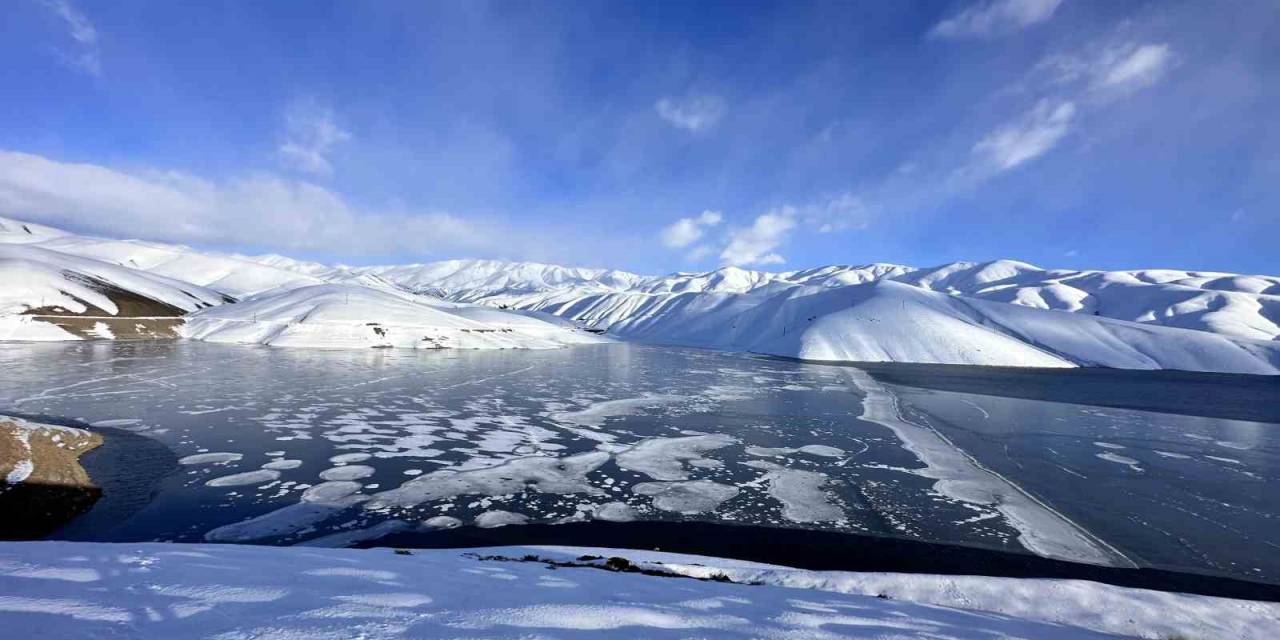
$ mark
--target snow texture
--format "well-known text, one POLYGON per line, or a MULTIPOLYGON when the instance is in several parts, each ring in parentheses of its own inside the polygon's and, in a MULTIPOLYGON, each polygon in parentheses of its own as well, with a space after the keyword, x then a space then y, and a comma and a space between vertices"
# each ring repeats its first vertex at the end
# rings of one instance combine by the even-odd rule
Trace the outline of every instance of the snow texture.
POLYGON ((111 638, 373 638, 472 637, 499 638, 560 637, 625 638, 894 638, 1075 640, 1125 636, 1148 638, 1191 637, 1265 640, 1280 631, 1280 605, 1121 588, 1080 581, 806 571, 718 558, 607 549, 516 547, 475 550, 416 550, 405 556, 386 549, 356 550, 209 545, 0 542, 0 624, 11 637, 111 638), (551 572, 543 562, 517 562, 526 555, 569 561, 586 555, 626 557, 643 568, 698 578, 723 577, 743 584, 615 572, 594 568, 563 568, 551 572), (512 560, 480 560, 479 554, 512 560))

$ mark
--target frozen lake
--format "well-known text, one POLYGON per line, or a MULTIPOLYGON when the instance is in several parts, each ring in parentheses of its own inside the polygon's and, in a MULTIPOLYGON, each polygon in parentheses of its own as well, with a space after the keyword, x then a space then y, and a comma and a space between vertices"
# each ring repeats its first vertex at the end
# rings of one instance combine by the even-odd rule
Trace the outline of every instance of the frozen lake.
POLYGON ((799 363, 716 352, 619 344, 546 351, 323 351, 238 347, 179 341, 0 344, 0 413, 110 427, 117 436, 83 461, 106 491, 102 501, 53 537, 82 540, 345 544, 395 531, 437 527, 600 520, 697 520, 868 533, 1007 549, 1100 564, 1190 569, 1280 583, 1280 418, 1272 414, 1276 383, 1258 378, 1136 372, 996 372, 904 366, 852 367, 799 363))

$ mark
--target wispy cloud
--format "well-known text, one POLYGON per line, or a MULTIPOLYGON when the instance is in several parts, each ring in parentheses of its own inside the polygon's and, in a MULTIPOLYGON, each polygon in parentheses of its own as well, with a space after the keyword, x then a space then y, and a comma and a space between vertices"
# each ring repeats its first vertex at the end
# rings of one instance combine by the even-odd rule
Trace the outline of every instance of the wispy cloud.
POLYGON ((1062 0, 984 0, 971 5, 957 14, 942 20, 933 26, 929 33, 931 37, 953 39, 976 38, 989 38, 1009 34, 1050 19, 1060 4, 1062 0))
POLYGON ((488 222, 437 211, 416 211, 393 208, 381 210, 356 207, 338 193, 310 183, 263 173, 219 182, 182 172, 121 170, 98 165, 59 162, 39 155, 0 150, 0 214, 108 234, 187 243, 219 244, 282 250, 324 251, 347 256, 474 251, 511 255, 523 252, 521 246, 540 244, 545 240, 488 222))
POLYGON ((290 168, 317 175, 330 175, 334 170, 328 156, 335 145, 350 140, 352 135, 337 124, 332 109, 320 105, 312 101, 298 101, 285 110, 282 138, 277 150, 282 161, 290 168))
POLYGON ((673 126, 695 133, 712 128, 727 112, 727 103, 722 97, 711 95, 696 95, 683 98, 664 97, 655 103, 655 110, 659 116, 673 126))
POLYGON ((1166 79, 1181 60, 1170 44, 1123 38, 1123 31, 1072 50, 1051 54, 1032 66, 1025 78, 1003 96, 1014 96, 1014 108, 995 124, 966 132, 960 123, 953 142, 925 147, 917 155, 925 164, 909 161, 894 171, 835 197, 798 207, 805 226, 823 232, 866 227, 875 219, 932 209, 958 195, 970 193, 995 178, 1046 156, 1077 134, 1088 134, 1090 123, 1123 100, 1166 79))
POLYGON ((755 219, 751 226, 732 230, 729 236, 729 241, 719 256, 725 264, 735 266, 783 264, 786 259, 775 251, 784 243, 791 232, 796 227, 798 211, 793 207, 784 206, 762 214, 755 219))
POLYGON ((1042 155, 1050 150, 1069 133, 1077 109, 1073 102, 1067 101, 1056 103, 1046 99, 1039 102, 1032 109, 1015 120, 990 133, 974 145, 973 152, 981 156, 998 171, 1006 171, 1042 155))
POLYGON ((837 195, 821 199, 799 208, 806 223, 816 227, 821 234, 852 229, 865 229, 870 221, 870 211, 862 198, 852 192, 844 192, 837 195))
POLYGON ((40 0, 41 4, 57 15, 66 26, 68 35, 74 44, 69 47, 55 48, 55 52, 70 66, 95 76, 100 76, 102 72, 98 33, 93 23, 67 0, 40 0))
POLYGON ((1032 80, 1059 90, 1064 87, 1082 99, 1105 100, 1121 97, 1153 85, 1163 79, 1175 65, 1176 58, 1172 47, 1166 43, 1146 43, 1130 41, 1121 41, 1074 53, 1049 56, 1034 68, 1032 80))

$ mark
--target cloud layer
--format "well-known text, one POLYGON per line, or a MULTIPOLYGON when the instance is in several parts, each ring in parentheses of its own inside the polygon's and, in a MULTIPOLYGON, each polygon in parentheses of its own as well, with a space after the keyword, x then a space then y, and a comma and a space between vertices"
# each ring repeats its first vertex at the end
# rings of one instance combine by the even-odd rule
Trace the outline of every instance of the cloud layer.
POLYGON ((122 171, 97 165, 66 163, 31 154, 0 150, 0 211, 16 217, 58 225, 68 225, 99 233, 169 241, 331 252, 342 255, 386 255, 398 252, 427 253, 451 250, 492 250, 500 244, 517 247, 522 241, 513 232, 441 212, 382 211, 357 208, 339 194, 311 183, 264 174, 216 182, 180 172, 146 171, 122 171))

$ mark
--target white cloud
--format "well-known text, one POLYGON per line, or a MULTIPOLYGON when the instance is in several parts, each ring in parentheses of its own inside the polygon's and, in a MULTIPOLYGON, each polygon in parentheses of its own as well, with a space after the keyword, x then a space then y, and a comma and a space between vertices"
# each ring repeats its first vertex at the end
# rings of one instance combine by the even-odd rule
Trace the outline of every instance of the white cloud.
POLYGON ((1008 170, 1046 153, 1056 145, 1070 130, 1076 111, 1075 104, 1069 101, 1055 103, 1046 99, 1039 102, 1027 113, 995 130, 979 141, 973 148, 973 152, 983 157, 996 172, 1008 170))
POLYGON ((68 35, 76 44, 70 49, 59 48, 55 50, 66 63, 93 76, 101 76, 101 59, 96 28, 90 20, 67 0, 41 0, 42 4, 57 15, 64 23, 68 30, 68 35))
POLYGON ((300 101, 290 106, 285 112, 283 136, 277 150, 283 162, 291 168, 318 175, 330 175, 333 168, 328 156, 334 146, 351 138, 351 134, 336 124, 333 110, 309 101, 300 101))
POLYGON ((951 39, 972 38, 988 38, 1012 33, 1042 22, 1049 20, 1060 4, 1062 0, 986 0, 973 4, 954 16, 941 20, 930 31, 931 36, 951 39))
POLYGON ((517 233, 439 211, 370 210, 357 208, 336 193, 306 181, 291 180, 268 174, 216 182, 181 172, 123 171, 98 165, 66 163, 31 154, 0 150, 0 214, 106 234, 175 242, 220 244, 287 250, 325 251, 343 255, 387 255, 399 252, 424 253, 453 250, 513 251, 533 241, 517 233))
POLYGON ((1158 81, 1172 63, 1172 51, 1168 44, 1145 44, 1140 46, 1135 46, 1127 53, 1114 57, 1099 76, 1098 84, 1103 87, 1130 89, 1147 87, 1158 81))
POLYGON ((728 243, 719 256, 725 264, 735 266, 780 264, 786 260, 775 251, 786 239, 790 232, 796 225, 797 210, 793 207, 785 206, 759 215, 750 227, 731 230, 728 243))
POLYGON ((724 99, 717 96, 701 95, 682 98, 674 98, 668 97, 658 100, 655 105, 656 112, 664 120, 676 127, 697 133, 714 126, 724 115, 727 110, 727 105, 724 99))
POLYGON ((706 229, 718 225, 722 220, 722 213, 707 210, 697 217, 681 219, 663 229, 660 235, 661 240, 664 246, 674 249, 683 248, 693 244, 702 238, 706 229))

